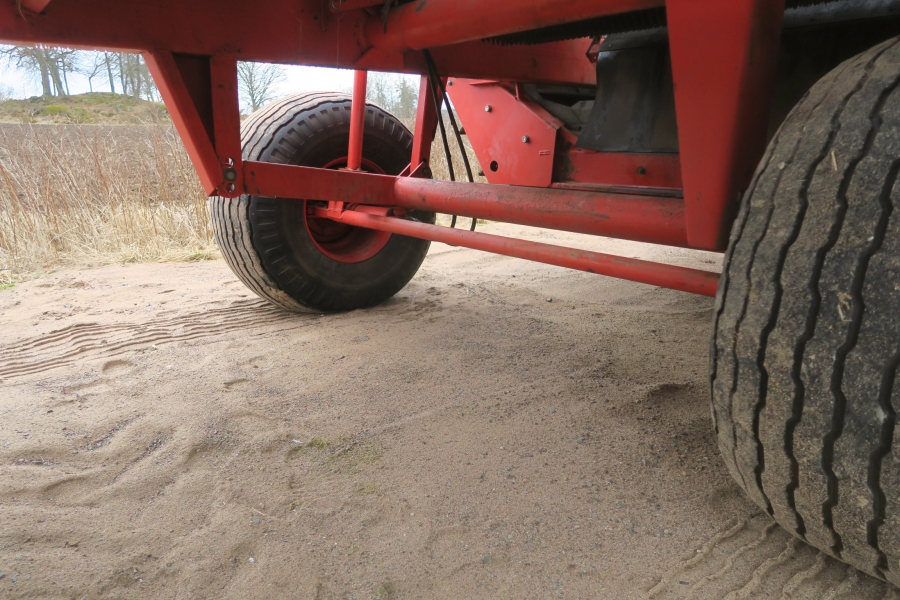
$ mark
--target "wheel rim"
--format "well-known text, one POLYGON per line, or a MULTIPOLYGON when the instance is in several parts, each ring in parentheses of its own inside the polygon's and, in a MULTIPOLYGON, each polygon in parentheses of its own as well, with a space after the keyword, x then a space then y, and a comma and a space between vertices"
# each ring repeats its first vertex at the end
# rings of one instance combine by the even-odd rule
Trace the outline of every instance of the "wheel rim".
MULTIPOLYGON (((345 263, 358 263, 370 259, 382 250, 391 238, 391 233, 347 225, 328 219, 311 216, 316 205, 311 202, 306 202, 305 224, 310 238, 320 252, 335 261, 345 263)), ((362 170, 369 173, 385 174, 384 170, 370 160, 362 159, 362 170)), ((332 169, 340 169, 346 167, 348 157, 341 157, 326 164, 323 168, 332 169)))

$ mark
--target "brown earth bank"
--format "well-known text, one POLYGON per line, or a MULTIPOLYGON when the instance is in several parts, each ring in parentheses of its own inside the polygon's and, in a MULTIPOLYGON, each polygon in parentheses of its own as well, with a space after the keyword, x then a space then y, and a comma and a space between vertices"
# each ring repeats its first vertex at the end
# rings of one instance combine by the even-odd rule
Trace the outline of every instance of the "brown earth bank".
MULTIPOLYGON (((221 260, 191 264, 145 264, 62 271, 0 292, 0 595, 13 598, 900 598, 883 584, 818 553, 775 526, 746 499, 721 462, 710 422, 707 376, 712 299, 435 244, 417 277, 396 297, 376 308, 335 315, 294 315, 272 308, 244 289, 221 260)), ((718 269, 720 256, 492 224, 486 230, 708 269, 718 269)))
POLYGON ((172 123, 168 112, 162 102, 152 102, 125 95, 105 92, 91 92, 82 94, 63 96, 37 96, 25 99, 8 99, 0 102, 0 122, 19 123, 48 123, 81 124, 101 123, 108 124, 125 124, 172 123))

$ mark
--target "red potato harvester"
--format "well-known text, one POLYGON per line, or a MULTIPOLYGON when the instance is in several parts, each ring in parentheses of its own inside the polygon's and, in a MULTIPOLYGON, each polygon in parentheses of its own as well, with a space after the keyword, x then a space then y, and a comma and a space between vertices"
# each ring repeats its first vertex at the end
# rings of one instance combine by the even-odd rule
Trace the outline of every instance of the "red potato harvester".
POLYGON ((395 294, 413 277, 433 240, 716 297, 710 377, 714 420, 721 452, 733 476, 755 502, 792 534, 876 577, 900 584, 900 448, 894 452, 896 371, 900 361, 900 199, 900 0, 338 0, 155 0, 5 0, 0 12, 0 41, 142 52, 209 196, 216 237, 227 263, 255 293, 288 310, 338 311, 375 304, 395 294), (688 248, 726 253, 722 275, 435 225, 435 212, 688 248), (268 106, 240 123, 236 69, 238 60, 356 69, 353 97, 330 93, 303 93, 268 106), (368 70, 422 74, 414 133, 377 106, 364 103, 368 70), (459 137, 461 124, 490 183, 463 182, 431 181, 430 152, 437 129, 459 137))

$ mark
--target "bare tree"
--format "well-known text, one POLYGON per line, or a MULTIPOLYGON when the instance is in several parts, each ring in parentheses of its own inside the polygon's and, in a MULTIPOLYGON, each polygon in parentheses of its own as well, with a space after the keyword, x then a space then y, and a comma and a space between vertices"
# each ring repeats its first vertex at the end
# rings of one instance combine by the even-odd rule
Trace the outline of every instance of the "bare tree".
POLYGON ((76 51, 65 49, 41 46, 28 47, 20 46, 8 46, 0 48, 0 56, 6 60, 7 64, 17 69, 21 69, 41 82, 43 96, 64 96, 68 94, 68 87, 67 74, 73 71, 76 66, 76 51))
POLYGON ((368 73, 366 91, 366 100, 380 106, 389 112, 393 113, 395 92, 393 79, 388 74, 377 72, 368 73))
MULTIPOLYGON (((367 86, 367 101, 377 104, 396 117, 406 119, 414 118, 416 114, 418 95, 418 87, 415 82, 415 78, 411 76, 393 73, 369 72, 367 86)), ((352 89, 345 90, 348 94, 352 89)))
POLYGON ((51 77, 57 90, 57 96, 65 96, 69 95, 68 79, 68 74, 75 71, 77 64, 77 51, 57 48, 53 50, 53 60, 50 65, 51 69, 51 77))
POLYGON ((107 80, 109 84, 111 93, 115 94, 115 79, 113 73, 113 58, 109 52, 103 52, 103 59, 107 72, 107 80))
POLYGON ((394 113, 398 118, 411 119, 416 116, 419 88, 414 82, 414 78, 404 75, 400 75, 397 84, 396 107, 394 113))
POLYGON ((113 63, 119 78, 119 83, 122 87, 122 93, 126 95, 147 100, 159 100, 159 95, 149 69, 140 54, 129 54, 125 52, 118 52, 113 55, 113 63))
POLYGON ((238 84, 241 102, 252 112, 257 110, 269 102, 275 99, 277 95, 277 84, 285 79, 284 69, 281 65, 247 62, 238 62, 238 84))
POLYGON ((94 78, 104 75, 107 66, 105 57, 105 53, 97 52, 82 52, 78 58, 77 67, 76 71, 88 79, 89 91, 93 93, 93 87, 92 83, 94 78))

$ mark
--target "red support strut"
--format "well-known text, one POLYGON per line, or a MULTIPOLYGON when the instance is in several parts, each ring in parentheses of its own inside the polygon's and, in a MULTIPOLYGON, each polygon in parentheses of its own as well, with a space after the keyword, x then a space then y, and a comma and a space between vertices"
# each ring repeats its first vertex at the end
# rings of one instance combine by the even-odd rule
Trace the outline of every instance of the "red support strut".
MULTIPOLYGON (((715 297, 719 277, 717 273, 575 249, 477 232, 449 228, 353 210, 346 210, 338 214, 323 208, 315 208, 316 217, 328 218, 342 223, 465 247, 508 256, 644 283, 711 297, 715 297)), ((389 209, 373 209, 385 213, 389 209)))
POLYGON ((361 167, 363 138, 364 133, 366 102, 367 71, 357 69, 354 73, 354 83, 352 97, 350 131, 347 165, 347 170, 358 171, 361 167))
POLYGON ((724 250, 727 245, 730 226, 765 148, 780 40, 785 0, 669 0, 666 5, 674 84, 688 242, 693 249, 724 250))
MULTIPOLYGON (((431 148, 435 136, 437 124, 437 113, 434 102, 431 101, 431 89, 430 78, 424 74, 420 79, 414 137, 409 174, 416 173, 421 165, 427 166, 430 160, 431 148)), ((418 176, 431 176, 420 172, 418 176)))

